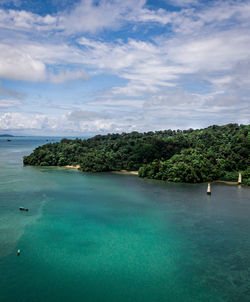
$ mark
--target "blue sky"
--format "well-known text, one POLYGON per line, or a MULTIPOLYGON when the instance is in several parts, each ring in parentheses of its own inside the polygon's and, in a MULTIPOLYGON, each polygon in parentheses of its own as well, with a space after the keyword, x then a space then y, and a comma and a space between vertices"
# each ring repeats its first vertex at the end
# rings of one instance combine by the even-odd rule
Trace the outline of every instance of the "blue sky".
POLYGON ((98 133, 159 130, 164 129, 181 129, 206 127, 212 124, 240 123, 249 124, 250 82, 250 1, 149 0, 67 0, 0 0, 0 132, 21 135, 92 135, 98 133))

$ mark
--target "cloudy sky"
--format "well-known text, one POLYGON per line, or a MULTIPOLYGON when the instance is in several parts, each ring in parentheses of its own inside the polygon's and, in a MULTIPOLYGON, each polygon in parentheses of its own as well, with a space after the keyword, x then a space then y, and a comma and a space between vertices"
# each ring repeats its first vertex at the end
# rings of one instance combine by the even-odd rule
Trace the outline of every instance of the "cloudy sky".
POLYGON ((181 129, 206 127, 212 124, 224 124, 232 122, 248 124, 250 117, 250 0, 218 0, 212 1, 190 0, 33 0, 0 0, 0 133, 44 135, 90 135, 98 133, 159 130, 164 129, 181 129))

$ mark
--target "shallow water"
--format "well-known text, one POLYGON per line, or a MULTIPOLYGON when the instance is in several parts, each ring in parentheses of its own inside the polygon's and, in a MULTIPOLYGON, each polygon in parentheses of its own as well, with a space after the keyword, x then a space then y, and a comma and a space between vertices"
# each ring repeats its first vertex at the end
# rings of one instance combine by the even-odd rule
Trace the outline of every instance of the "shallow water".
POLYGON ((135 176, 108 173, 96 174, 87 174, 61 168, 22 167, 22 156, 28 154, 36 146, 47 142, 43 138, 13 138, 11 142, 0 139, 0 301, 12 302, 77 301, 93 302, 98 301, 106 302, 141 301, 148 302, 185 301, 250 301, 250 295, 250 192, 250 188, 217 184, 212 185, 212 196, 206 196, 206 185, 168 184, 162 182, 140 179, 135 176), (30 212, 19 212, 19 206, 29 207, 30 212), (16 256, 17 248, 21 250, 21 256, 16 256))

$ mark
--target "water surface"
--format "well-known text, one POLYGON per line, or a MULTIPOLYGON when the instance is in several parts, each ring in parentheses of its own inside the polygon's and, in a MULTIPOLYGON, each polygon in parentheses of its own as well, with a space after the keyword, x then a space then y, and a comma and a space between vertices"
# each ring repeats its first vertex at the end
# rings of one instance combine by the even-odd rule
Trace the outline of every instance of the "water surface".
POLYGON ((23 167, 22 156, 28 154, 38 145, 46 143, 45 138, 12 138, 11 143, 1 138, 0 143, 0 301, 13 302, 77 301, 94 302, 141 301, 145 302, 188 301, 250 301, 250 295, 250 192, 249 188, 219 184, 212 185, 212 197, 206 195, 206 185, 170 184, 157 181, 139 179, 135 176, 108 173, 96 174, 89 174, 61 168, 23 167), (19 206, 29 207, 30 212, 19 212, 19 206), (22 251, 20 257, 15 256, 18 248, 22 251))

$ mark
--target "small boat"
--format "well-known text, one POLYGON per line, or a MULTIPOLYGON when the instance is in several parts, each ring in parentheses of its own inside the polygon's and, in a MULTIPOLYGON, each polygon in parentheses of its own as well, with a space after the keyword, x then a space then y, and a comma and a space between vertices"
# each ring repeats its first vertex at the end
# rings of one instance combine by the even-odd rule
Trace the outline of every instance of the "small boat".
POLYGON ((19 210, 22 211, 29 211, 29 209, 28 208, 20 207, 19 206, 19 210))
POLYGON ((17 254, 17 256, 20 256, 20 249, 18 249, 17 254))
POLYGON ((8 142, 12 141, 10 140, 12 139, 7 139, 8 142))

